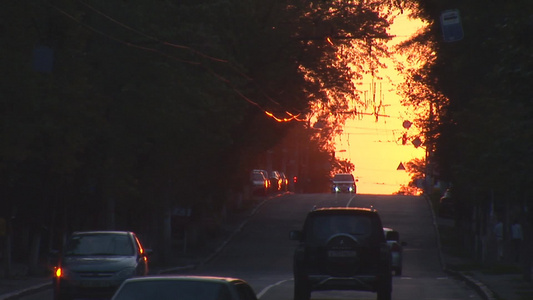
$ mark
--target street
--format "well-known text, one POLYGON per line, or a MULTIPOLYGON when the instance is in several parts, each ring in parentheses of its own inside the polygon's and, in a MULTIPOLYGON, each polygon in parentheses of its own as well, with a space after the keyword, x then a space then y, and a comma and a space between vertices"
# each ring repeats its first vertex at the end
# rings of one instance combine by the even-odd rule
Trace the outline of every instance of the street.
MULTIPOLYGON (((187 274, 227 276, 241 278, 250 283, 260 300, 290 300, 293 296, 292 265, 292 256, 297 242, 289 240, 289 231, 301 228, 306 213, 314 207, 335 206, 347 206, 374 207, 380 213, 384 227, 391 227, 399 231, 401 240, 408 243, 404 248, 403 273, 401 277, 394 276, 392 299, 481 299, 476 292, 465 284, 450 277, 441 269, 437 239, 430 209, 424 198, 411 196, 331 194, 291 194, 280 197, 269 199, 247 223, 239 234, 235 235, 219 254, 206 264, 187 274)), ((377 294, 368 292, 336 291, 312 292, 312 299, 375 299, 377 294)), ((52 291, 46 291, 39 294, 22 298, 24 300, 52 299, 52 291)))

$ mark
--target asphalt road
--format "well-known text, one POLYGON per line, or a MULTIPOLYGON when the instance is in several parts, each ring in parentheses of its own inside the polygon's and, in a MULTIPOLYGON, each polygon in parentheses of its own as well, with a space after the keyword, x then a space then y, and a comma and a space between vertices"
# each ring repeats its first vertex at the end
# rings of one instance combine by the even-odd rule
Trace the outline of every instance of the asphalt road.
MULTIPOLYGON (((293 292, 292 269, 292 256, 297 242, 289 240, 289 231, 300 229, 307 212, 315 206, 356 206, 367 207, 374 206, 380 213, 384 226, 393 228, 399 231, 401 240, 407 242, 404 252, 403 273, 401 277, 395 276, 393 280, 393 292, 392 296, 393 300, 410 299, 481 299, 475 291, 462 282, 456 280, 442 271, 441 267, 436 234, 430 209, 425 199, 421 197, 403 196, 332 194, 293 194, 268 200, 248 222, 241 232, 235 236, 218 255, 206 264, 191 272, 195 274, 239 277, 244 279, 252 285, 260 300, 292 300, 293 292)), ((376 294, 370 292, 328 291, 312 293, 312 300, 352 299, 376 299, 376 294)), ((25 300, 43 300, 52 299, 51 290, 20 299, 25 300)))

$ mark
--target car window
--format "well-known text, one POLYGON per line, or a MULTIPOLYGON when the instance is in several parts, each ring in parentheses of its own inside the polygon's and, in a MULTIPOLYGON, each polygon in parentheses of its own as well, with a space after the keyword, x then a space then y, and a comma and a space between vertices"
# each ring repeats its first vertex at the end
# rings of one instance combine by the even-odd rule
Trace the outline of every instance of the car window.
POLYGON ((126 235, 108 234, 85 234, 83 235, 74 235, 69 242, 66 247, 65 255, 85 256, 90 255, 105 255, 126 256, 130 256, 134 255, 135 251, 130 237, 126 235))
POLYGON ((166 280, 153 280, 149 281, 126 282, 114 297, 114 300, 146 300, 150 299, 165 300, 231 300, 231 295, 227 286, 223 284, 214 282, 166 280))
POLYGON ((309 238, 309 242, 314 243, 323 243, 329 239, 332 235, 340 233, 346 233, 358 237, 364 238, 371 234, 372 228, 372 222, 370 217, 363 215, 328 215, 326 216, 318 216, 314 217, 306 234, 309 238))
POLYGON ((334 176, 334 180, 337 181, 354 181, 353 176, 350 174, 338 174, 334 176))

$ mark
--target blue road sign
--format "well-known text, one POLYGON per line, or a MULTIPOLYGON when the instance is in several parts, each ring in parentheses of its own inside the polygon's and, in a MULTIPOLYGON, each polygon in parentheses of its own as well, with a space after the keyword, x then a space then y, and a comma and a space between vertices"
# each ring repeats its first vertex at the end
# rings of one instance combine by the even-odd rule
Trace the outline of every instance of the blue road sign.
POLYGON ((453 42, 461 40, 464 36, 459 10, 455 9, 451 10, 447 10, 441 13, 440 20, 443 36, 445 42, 453 42))

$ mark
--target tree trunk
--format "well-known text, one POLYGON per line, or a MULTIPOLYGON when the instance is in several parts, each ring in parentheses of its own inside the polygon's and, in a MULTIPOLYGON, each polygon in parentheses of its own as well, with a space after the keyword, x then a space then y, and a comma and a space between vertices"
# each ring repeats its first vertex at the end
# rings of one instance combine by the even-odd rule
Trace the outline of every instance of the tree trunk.
POLYGON ((29 270, 31 274, 39 274, 41 270, 40 271, 39 264, 39 257, 41 241, 41 234, 40 230, 36 230, 38 231, 33 232, 31 239, 31 243, 29 259, 29 270))

